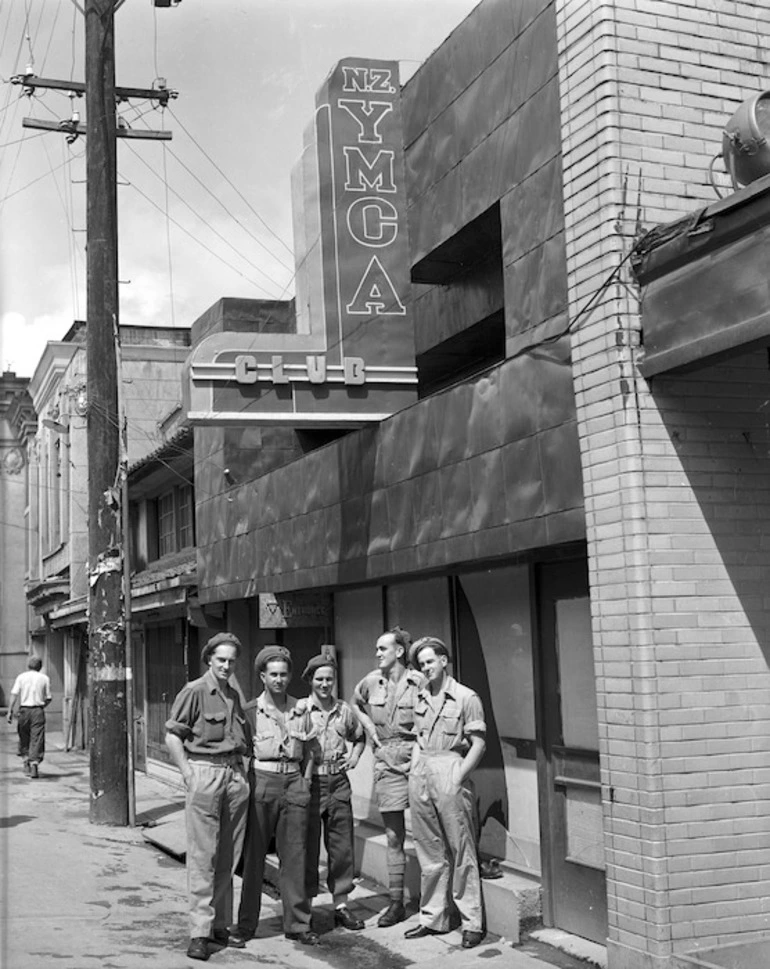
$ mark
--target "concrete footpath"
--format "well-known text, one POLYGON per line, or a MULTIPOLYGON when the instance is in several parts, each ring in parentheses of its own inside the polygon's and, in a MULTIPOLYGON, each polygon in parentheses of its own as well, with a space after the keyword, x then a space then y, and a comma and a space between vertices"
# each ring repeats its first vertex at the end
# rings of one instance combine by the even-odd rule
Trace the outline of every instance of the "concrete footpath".
MULTIPOLYGON (((175 969, 200 964, 186 958, 186 877, 180 857, 184 834, 182 791, 139 773, 136 782, 137 828, 117 828, 90 824, 88 758, 84 752, 64 752, 60 734, 48 736, 48 750, 37 780, 26 778, 16 751, 16 729, 3 721, 0 733, 0 851, 2 877, 0 911, 0 968, 31 969, 54 965, 62 969, 139 969, 175 969)), ((320 946, 309 949, 283 938, 279 901, 265 895, 259 934, 244 950, 222 949, 211 955, 210 965, 241 966, 256 962, 289 969, 403 969, 416 964, 422 969, 457 969, 477 965, 486 969, 542 969, 547 965, 576 969, 587 964, 530 939, 515 948, 503 938, 490 937, 474 951, 461 949, 459 932, 413 941, 404 939, 404 930, 418 923, 415 913, 402 925, 378 930, 375 918, 388 902, 377 886, 360 883, 351 897, 350 906, 367 921, 365 931, 351 932, 333 928, 331 898, 322 894, 314 905, 314 926, 323 934, 320 946)), ((236 903, 241 881, 236 878, 236 903)))

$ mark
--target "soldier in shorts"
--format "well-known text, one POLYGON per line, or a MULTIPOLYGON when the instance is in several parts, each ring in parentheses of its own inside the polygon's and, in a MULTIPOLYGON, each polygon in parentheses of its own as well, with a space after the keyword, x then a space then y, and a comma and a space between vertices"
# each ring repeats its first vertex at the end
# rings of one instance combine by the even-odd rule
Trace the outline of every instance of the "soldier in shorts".
POLYGON ((396 626, 379 637, 376 644, 377 668, 362 679, 355 689, 351 702, 373 747, 374 755, 374 782, 375 794, 386 832, 390 905, 378 920, 378 927, 388 927, 403 921, 406 916, 403 900, 406 859, 404 850, 405 830, 405 811, 408 806, 408 777, 415 740, 414 723, 414 702, 417 694, 425 683, 421 673, 406 668, 407 652, 411 642, 410 634, 396 626))

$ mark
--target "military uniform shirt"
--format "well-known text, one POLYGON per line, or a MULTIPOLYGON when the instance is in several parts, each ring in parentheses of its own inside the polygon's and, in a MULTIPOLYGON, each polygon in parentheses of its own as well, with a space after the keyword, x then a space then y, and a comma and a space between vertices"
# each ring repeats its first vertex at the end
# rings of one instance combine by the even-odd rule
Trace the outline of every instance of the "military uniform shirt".
POLYGON ((166 731, 181 737, 187 752, 212 755, 231 753, 248 753, 249 730, 237 691, 228 684, 221 685, 211 670, 207 670, 203 676, 185 685, 175 699, 170 716, 165 725, 166 731))

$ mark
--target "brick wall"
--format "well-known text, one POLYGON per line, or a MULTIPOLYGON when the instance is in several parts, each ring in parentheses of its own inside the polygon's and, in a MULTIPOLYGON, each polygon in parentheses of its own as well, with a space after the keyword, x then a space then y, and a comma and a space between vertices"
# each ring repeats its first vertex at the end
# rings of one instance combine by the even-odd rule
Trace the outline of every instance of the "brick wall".
POLYGON ((556 0, 569 310, 573 328, 573 359, 585 492, 603 773, 610 932, 609 953, 611 968, 669 966, 671 953, 744 936, 770 927, 766 854, 770 846, 766 783, 770 775, 770 715, 762 592, 770 561, 764 534, 769 517, 761 486, 767 475, 766 360, 762 354, 729 367, 647 383, 637 373, 640 322, 637 303, 625 271, 603 291, 601 286, 627 255, 639 226, 672 221, 715 199, 708 177, 709 160, 721 149, 721 128, 742 98, 769 85, 767 56, 770 8, 758 2, 634 0, 556 0))

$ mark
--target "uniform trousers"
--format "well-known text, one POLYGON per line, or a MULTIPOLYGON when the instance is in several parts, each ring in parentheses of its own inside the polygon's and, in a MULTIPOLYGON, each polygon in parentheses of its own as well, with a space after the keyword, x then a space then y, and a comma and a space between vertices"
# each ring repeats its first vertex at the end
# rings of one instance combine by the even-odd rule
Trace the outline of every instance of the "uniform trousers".
POLYGON ((410 773, 409 787, 412 830, 421 876, 420 924, 439 932, 449 930, 453 902, 461 917, 463 931, 483 931, 483 905, 474 826, 474 789, 469 779, 459 784, 458 777, 462 759, 459 754, 447 751, 422 751, 410 773))
POLYGON ((240 933, 251 937, 255 934, 259 920, 265 860, 272 838, 275 837, 279 863, 279 885, 283 908, 284 932, 308 932, 310 924, 310 903, 305 891, 305 855, 310 794, 309 785, 300 772, 287 774, 262 772, 255 766, 251 800, 244 851, 241 898, 237 926, 240 933))
POLYGON ((34 763, 42 761, 44 757, 45 747, 45 729, 46 717, 44 708, 37 706, 19 708, 17 728, 19 741, 18 754, 27 761, 34 763))
POLYGON ((190 937, 209 937, 214 932, 225 932, 232 920, 232 879, 243 845, 248 804, 248 783, 241 759, 235 757, 229 760, 188 759, 191 770, 186 797, 187 867, 190 937))
POLYGON ((354 863, 354 826, 351 802, 351 786, 346 773, 342 772, 337 774, 313 775, 311 786, 306 858, 306 889, 308 896, 315 897, 319 892, 319 864, 321 836, 323 830, 323 841, 327 856, 327 887, 333 896, 346 895, 353 891, 354 863))

